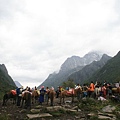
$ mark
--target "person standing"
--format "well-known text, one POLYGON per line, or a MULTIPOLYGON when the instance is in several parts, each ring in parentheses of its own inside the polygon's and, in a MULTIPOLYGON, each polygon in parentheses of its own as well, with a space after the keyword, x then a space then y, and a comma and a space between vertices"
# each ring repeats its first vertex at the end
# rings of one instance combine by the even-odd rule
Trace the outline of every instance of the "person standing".
POLYGON ((58 85, 56 92, 56 98, 58 98, 60 93, 60 90, 58 85))
POLYGON ((79 83, 78 83, 76 87, 75 88, 77 91, 77 96, 78 102, 82 97, 82 88, 79 83))
POLYGON ((103 85, 102 87, 103 97, 106 98, 106 85, 103 85))
POLYGON ((40 91, 39 102, 41 106, 44 101, 44 97, 46 90, 45 91, 44 86, 42 86, 40 91))
POLYGON ((17 93, 17 106, 20 106, 22 97, 23 87, 22 85, 19 89, 18 87, 16 91, 17 93))
POLYGON ((92 80, 89 87, 89 97, 93 97, 94 93, 95 86, 92 80))
POLYGON ((88 93, 88 88, 86 84, 83 84, 82 89, 83 96, 81 97, 87 97, 88 95, 87 91, 88 93))
POLYGON ((46 87, 45 98, 45 103, 46 101, 48 105, 49 96, 49 94, 50 90, 49 87, 46 87))

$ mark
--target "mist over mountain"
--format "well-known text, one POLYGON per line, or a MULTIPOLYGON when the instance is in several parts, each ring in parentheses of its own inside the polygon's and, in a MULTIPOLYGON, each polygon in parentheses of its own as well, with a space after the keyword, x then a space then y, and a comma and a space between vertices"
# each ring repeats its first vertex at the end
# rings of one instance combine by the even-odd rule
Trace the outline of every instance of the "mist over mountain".
POLYGON ((69 58, 67 58, 63 64, 62 64, 58 73, 54 73, 50 74, 46 80, 40 85, 37 87, 40 88, 40 86, 44 85, 45 87, 49 86, 49 87, 51 86, 56 87, 62 84, 63 82, 68 80, 69 79, 69 75, 70 76, 77 72, 82 70, 86 65, 88 65, 94 61, 98 61, 102 58, 102 54, 100 53, 101 54, 94 52, 89 52, 89 53, 82 57, 77 56, 73 56, 69 58))
POLYGON ((69 76, 68 75, 68 79, 72 79, 75 83, 79 83, 82 84, 86 82, 90 82, 90 80, 88 80, 94 73, 105 65, 108 61, 109 60, 113 57, 111 57, 107 55, 105 53, 99 61, 94 61, 90 64, 85 66, 83 69, 78 71, 74 73, 69 76))
POLYGON ((93 61, 97 61, 101 59, 102 55, 101 53, 91 52, 89 52, 89 53, 85 55, 82 57, 77 56, 73 56, 69 58, 67 58, 67 60, 61 65, 60 72, 69 71, 71 69, 77 68, 79 66, 84 66, 89 64, 93 62, 93 61))

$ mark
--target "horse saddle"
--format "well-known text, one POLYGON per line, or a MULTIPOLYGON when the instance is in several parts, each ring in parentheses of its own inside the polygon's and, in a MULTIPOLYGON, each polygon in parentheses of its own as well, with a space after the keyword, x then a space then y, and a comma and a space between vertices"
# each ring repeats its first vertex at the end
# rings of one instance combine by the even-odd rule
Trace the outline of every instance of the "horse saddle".
POLYGON ((68 91, 67 89, 67 94, 74 94, 74 90, 73 89, 69 89, 68 91))
POLYGON ((11 92, 14 96, 15 95, 17 94, 16 91, 16 90, 11 90, 11 92))

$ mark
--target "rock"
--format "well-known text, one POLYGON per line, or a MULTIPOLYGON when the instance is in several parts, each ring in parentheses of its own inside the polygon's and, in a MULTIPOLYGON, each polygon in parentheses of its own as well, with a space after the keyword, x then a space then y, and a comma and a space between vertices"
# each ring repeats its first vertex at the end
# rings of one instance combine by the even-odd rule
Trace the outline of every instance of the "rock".
POLYGON ((70 102, 72 101, 69 100, 65 101, 65 103, 72 103, 70 102))
POLYGON ((112 118, 108 116, 98 115, 98 118, 101 119, 114 120, 112 118))
POLYGON ((117 117, 113 114, 106 114, 110 117, 114 118, 117 117))
POLYGON ((25 109, 21 109, 23 110, 19 111, 19 113, 26 113, 28 111, 25 109))
POLYGON ((81 118, 79 116, 75 116, 76 120, 77 119, 81 118))
POLYGON ((50 106, 52 107, 47 107, 45 108, 49 111, 52 111, 57 110, 62 108, 64 107, 58 106, 50 106))
POLYGON ((62 107, 67 108, 71 108, 71 106, 67 104, 63 105, 62 106, 62 107))
POLYGON ((76 107, 71 108, 75 110, 76 109, 77 111, 78 107, 79 106, 74 106, 76 107))
POLYGON ((109 105, 105 107, 102 109, 103 112, 112 113, 116 108, 113 106, 109 105))
POLYGON ((104 118, 108 117, 108 119, 116 120, 116 116, 114 114, 110 114, 98 112, 98 119, 100 116, 101 119, 104 118))
POLYGON ((32 109, 29 111, 33 114, 41 113, 40 112, 40 110, 38 109, 32 109))
POLYGON ((8 114, 9 117, 12 117, 12 114, 8 114))
POLYGON ((8 111, 5 110, 3 110, 1 111, 6 113, 8 111))
POLYGON ((78 112, 81 112, 81 109, 77 109, 78 112))
POLYGON ((77 110, 69 109, 64 109, 64 110, 72 112, 77 112, 77 110))
POLYGON ((52 117, 52 115, 48 113, 43 113, 41 114, 27 114, 28 119, 43 118, 44 117, 52 117))
POLYGON ((43 108, 41 107, 43 106, 39 105, 34 107, 37 109, 43 108))
POLYGON ((112 117, 116 116, 113 114, 104 113, 98 112, 98 115, 102 115, 112 117))
POLYGON ((89 113, 88 116, 89 117, 95 116, 95 113, 89 113))

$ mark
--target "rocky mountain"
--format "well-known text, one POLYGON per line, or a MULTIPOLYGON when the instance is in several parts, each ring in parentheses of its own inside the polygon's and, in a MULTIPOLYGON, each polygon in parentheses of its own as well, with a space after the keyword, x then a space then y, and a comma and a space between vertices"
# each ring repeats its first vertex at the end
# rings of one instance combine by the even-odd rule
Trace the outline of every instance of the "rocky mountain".
POLYGON ((18 81, 14 81, 16 86, 19 88, 22 86, 18 81))
POLYGON ((101 59, 102 55, 102 54, 99 53, 99 54, 95 52, 89 52, 89 53, 85 55, 82 57, 77 56, 73 56, 69 58, 67 58, 67 60, 61 65, 60 72, 68 71, 72 69, 77 68, 79 66, 84 66, 89 64, 93 62, 94 61, 99 61, 101 59))
POLYGON ((7 93, 10 89, 14 89, 16 86, 13 80, 9 74, 8 73, 6 66, 4 64, 0 64, 0 91, 1 97, 6 91, 7 93))
POLYGON ((116 55, 111 59, 100 69, 94 73, 94 75, 88 80, 91 81, 91 80, 94 81, 96 80, 102 82, 105 80, 110 83, 112 83, 120 81, 120 51, 116 54, 118 55, 116 55))
POLYGON ((68 75, 68 79, 72 79, 74 82, 75 83, 77 84, 78 83, 82 84, 86 82, 90 82, 88 79, 98 70, 104 66, 108 61, 109 59, 110 61, 111 57, 105 54, 104 54, 100 60, 98 61, 94 61, 90 64, 85 66, 83 69, 78 71, 74 73, 69 76, 68 75))
POLYGON ((56 87, 60 85, 65 81, 67 81, 70 75, 72 75, 72 74, 77 72, 81 70, 87 65, 93 62, 94 61, 99 61, 101 59, 102 55, 94 52, 91 52, 82 57, 77 56, 73 56, 69 58, 62 64, 60 69, 58 73, 53 72, 55 73, 49 75, 47 79, 40 85, 37 87, 40 88, 40 86, 44 85, 45 87, 50 86, 56 87))

